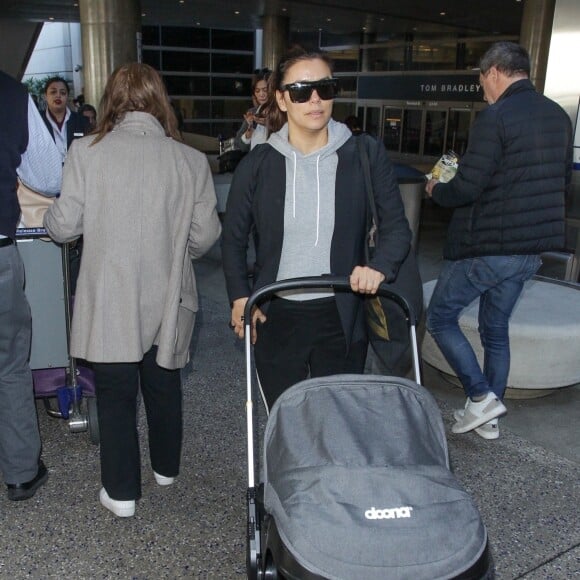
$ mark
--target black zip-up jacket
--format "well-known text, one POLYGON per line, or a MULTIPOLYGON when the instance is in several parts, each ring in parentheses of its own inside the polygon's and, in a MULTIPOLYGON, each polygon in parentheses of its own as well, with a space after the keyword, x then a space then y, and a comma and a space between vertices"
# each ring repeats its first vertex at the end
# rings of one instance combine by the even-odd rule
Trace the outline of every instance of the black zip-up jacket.
MULTIPOLYGON (((67 127, 67 150, 69 149, 73 140, 86 135, 91 131, 90 125, 88 119, 83 115, 72 111, 66 125, 67 127)), ((52 126, 47 117, 49 111, 43 111, 41 115, 54 141, 55 138, 53 126, 52 126)))
POLYGON ((20 164, 22 155, 26 150, 28 143, 28 95, 25 87, 4 73, 0 70, 0 93, 2 100, 2 106, 0 110, 0 234, 11 238, 15 237, 16 228, 20 214, 20 209, 17 196, 17 169, 20 164))
MULTIPOLYGON (((254 278, 254 290, 276 281, 283 243, 286 174, 285 157, 267 143, 258 146, 241 161, 234 175, 228 198, 222 241, 222 256, 227 288, 230 300, 249 296, 252 290, 248 281, 246 256, 248 239, 254 224, 259 237, 254 278)), ((349 276, 356 265, 365 265, 365 248, 369 218, 364 176, 356 140, 353 136, 337 150, 338 160, 335 191, 335 224, 331 244, 330 265, 333 275, 349 276)), ((405 214, 394 169, 381 143, 367 136, 363 136, 367 148, 379 222, 378 233, 378 249, 368 265, 384 274, 387 281, 392 281, 410 249, 411 233, 405 214)), ((348 345, 365 339, 366 335, 361 296, 350 293, 336 293, 337 306, 348 345)))
POLYGON ((456 208, 450 223, 444 253, 446 259, 453 260, 488 255, 538 254, 545 251, 562 249, 564 245, 565 221, 565 194, 571 178, 572 162, 572 129, 569 117, 559 105, 537 92, 527 78, 511 84, 497 101, 479 114, 471 129, 467 151, 460 161, 458 173, 450 182, 437 184, 433 190, 433 200, 441 206, 456 208))

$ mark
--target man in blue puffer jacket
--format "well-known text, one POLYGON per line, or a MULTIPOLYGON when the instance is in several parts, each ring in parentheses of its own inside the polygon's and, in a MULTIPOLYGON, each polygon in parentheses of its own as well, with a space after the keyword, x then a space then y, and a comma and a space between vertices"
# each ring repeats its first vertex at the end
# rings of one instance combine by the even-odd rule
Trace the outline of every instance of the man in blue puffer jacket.
POLYGON ((445 261, 427 312, 427 328, 463 385, 467 398, 465 409, 455 411, 452 432, 463 433, 474 430, 487 440, 499 437, 497 418, 507 412, 502 400, 507 383, 510 361, 508 326, 511 313, 526 280, 532 277, 540 265, 540 252, 563 249, 565 228, 565 194, 571 178, 572 158, 572 129, 569 117, 560 106, 537 92, 529 79, 530 63, 528 54, 521 46, 508 42, 497 42, 487 51, 480 62, 480 80, 488 107, 480 113, 472 127, 468 147, 455 177, 447 184, 431 179, 426 186, 427 193, 438 205, 456 208, 450 224, 444 252, 445 261), (458 319, 463 309, 480 297, 479 330, 485 354, 484 367, 482 371, 471 346, 459 328, 458 319))

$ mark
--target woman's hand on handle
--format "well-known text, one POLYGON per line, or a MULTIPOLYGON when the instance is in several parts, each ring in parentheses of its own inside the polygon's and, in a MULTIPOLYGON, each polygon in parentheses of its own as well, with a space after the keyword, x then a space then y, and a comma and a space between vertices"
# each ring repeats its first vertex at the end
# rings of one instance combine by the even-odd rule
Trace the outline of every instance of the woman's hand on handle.
POLYGON ((378 271, 366 266, 356 266, 353 270, 350 276, 350 283, 352 291, 365 294, 376 294, 380 285, 385 279, 385 275, 378 271))
MULTIPOLYGON (((233 301, 232 306, 232 310, 230 326, 241 340, 244 338, 244 330, 245 326, 244 315, 244 311, 248 298, 244 297, 233 301)), ((255 344, 257 339, 256 326, 257 322, 263 323, 266 321, 266 317, 259 308, 254 307, 252 313, 252 331, 251 336, 252 340, 252 344, 255 344)))

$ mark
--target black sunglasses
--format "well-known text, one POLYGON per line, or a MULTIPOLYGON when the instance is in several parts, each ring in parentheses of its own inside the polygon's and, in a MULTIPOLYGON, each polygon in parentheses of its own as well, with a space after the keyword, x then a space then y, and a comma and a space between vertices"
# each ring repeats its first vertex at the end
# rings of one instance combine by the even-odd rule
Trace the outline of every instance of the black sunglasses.
POLYGON ((338 92, 339 86, 337 77, 315 81, 302 81, 284 85, 279 89, 283 92, 288 90, 290 98, 293 103, 304 103, 310 100, 315 89, 321 100, 330 100, 335 98, 338 92))

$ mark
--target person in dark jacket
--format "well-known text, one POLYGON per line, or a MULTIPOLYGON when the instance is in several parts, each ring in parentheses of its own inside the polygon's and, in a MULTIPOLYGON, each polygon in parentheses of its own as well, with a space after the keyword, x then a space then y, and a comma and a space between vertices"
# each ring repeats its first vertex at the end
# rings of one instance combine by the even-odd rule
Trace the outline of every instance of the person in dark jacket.
POLYGON ((42 144, 52 145, 49 137, 37 130, 45 131, 36 106, 20 83, 0 71, 0 95, 3 105, 0 111, 0 228, 0 471, 6 483, 8 500, 19 501, 31 499, 48 478, 48 471, 41 459, 41 442, 34 398, 32 376, 28 361, 30 352, 32 327, 30 307, 24 291, 24 266, 15 241, 17 225, 21 214, 17 194, 17 170, 22 170, 24 164, 30 169, 42 158, 43 166, 36 173, 31 171, 23 175, 27 184, 39 191, 60 187, 60 160, 56 151, 45 148, 42 144))
POLYGON ((427 328, 463 385, 467 398, 465 408, 454 413, 453 433, 463 433, 473 430, 486 439, 496 439, 499 435, 497 418, 507 412, 502 400, 506 388, 510 362, 508 326, 511 313, 526 280, 532 277, 540 265, 540 252, 564 248, 565 193, 571 177, 572 159, 572 131, 570 119, 561 107, 535 90, 529 79, 530 64, 527 52, 519 45, 508 42, 497 42, 487 51, 480 62, 480 82, 489 106, 479 114, 471 130, 468 147, 455 177, 446 184, 431 179, 426 186, 427 194, 440 206, 456 208, 452 217, 444 250, 445 261, 428 309, 427 328), (482 370, 471 346, 459 327, 458 320, 462 310, 479 297, 479 331, 485 355, 482 370))
POLYGON ((81 115, 87 118, 89 130, 92 131, 96 128, 97 122, 97 112, 94 106, 85 102, 83 105, 79 107, 78 112, 81 115))
POLYGON ((352 293, 335 293, 327 290, 282 293, 255 311, 253 317, 253 333, 257 370, 266 405, 269 409, 284 390, 305 378, 340 373, 361 373, 364 368, 367 346, 363 304, 364 294, 375 294, 381 281, 392 281, 410 248, 411 233, 405 214, 393 167, 382 144, 369 137, 364 137, 370 163, 376 204, 379 217, 378 250, 369 262, 365 263, 365 245, 367 230, 367 198, 363 171, 356 139, 345 125, 330 119, 337 86, 332 76, 332 63, 325 54, 295 49, 280 62, 272 80, 276 89, 268 121, 272 133, 266 143, 258 145, 240 162, 232 181, 225 215, 222 253, 227 289, 232 306, 231 325, 241 339, 244 334, 242 315, 251 290, 247 273, 247 243, 251 228, 255 225, 258 240, 254 278, 254 290, 278 280, 302 276, 315 276, 329 273, 350 278, 352 293))

